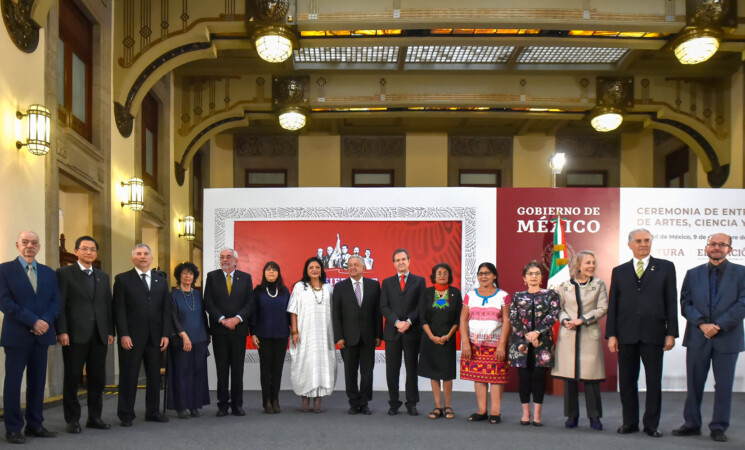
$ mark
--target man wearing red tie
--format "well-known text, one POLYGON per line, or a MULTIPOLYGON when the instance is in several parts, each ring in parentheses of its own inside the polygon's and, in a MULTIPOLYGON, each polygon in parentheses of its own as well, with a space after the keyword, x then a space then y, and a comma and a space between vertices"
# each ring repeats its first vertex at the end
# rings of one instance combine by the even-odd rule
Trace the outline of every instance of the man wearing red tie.
POLYGON ((417 367, 419 348, 422 330, 418 315, 418 308, 420 297, 426 286, 424 278, 410 273, 409 268, 410 261, 408 251, 402 248, 394 251, 393 262, 398 274, 384 280, 382 284, 380 306, 381 312, 385 320, 384 334, 386 362, 386 375, 389 394, 389 415, 396 415, 402 403, 399 399, 399 381, 402 353, 406 368, 406 407, 409 415, 418 416, 416 405, 419 399, 417 367))

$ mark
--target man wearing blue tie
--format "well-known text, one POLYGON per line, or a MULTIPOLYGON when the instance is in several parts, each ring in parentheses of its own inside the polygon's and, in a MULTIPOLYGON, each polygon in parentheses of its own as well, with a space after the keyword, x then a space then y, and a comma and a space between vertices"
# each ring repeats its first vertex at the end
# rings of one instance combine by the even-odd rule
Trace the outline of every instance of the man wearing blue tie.
POLYGON ((704 388, 710 366, 714 366, 715 390, 713 416, 709 426, 711 439, 718 442, 727 442, 726 432, 729 424, 735 368, 739 352, 745 351, 743 324, 745 316, 745 267, 728 261, 726 257, 731 251, 731 237, 722 233, 709 236, 705 249, 709 261, 688 271, 683 282, 681 293, 681 310, 687 321, 683 345, 687 347, 686 363, 687 373, 687 396, 684 408, 684 425, 673 431, 673 435, 679 436, 700 435, 702 422, 700 410, 704 388))
POLYGON ((39 235, 32 231, 22 231, 18 237, 16 246, 20 254, 18 258, 0 265, 0 310, 4 315, 0 341, 5 353, 5 377, 3 389, 3 401, 6 438, 9 443, 25 444, 25 437, 21 432, 24 425, 24 418, 21 408, 21 388, 24 370, 26 372, 26 397, 25 436, 53 437, 57 434, 43 427, 43 416, 42 412, 46 375, 48 346, 55 344, 55 320, 60 308, 60 298, 55 270, 34 260, 40 249, 39 235))

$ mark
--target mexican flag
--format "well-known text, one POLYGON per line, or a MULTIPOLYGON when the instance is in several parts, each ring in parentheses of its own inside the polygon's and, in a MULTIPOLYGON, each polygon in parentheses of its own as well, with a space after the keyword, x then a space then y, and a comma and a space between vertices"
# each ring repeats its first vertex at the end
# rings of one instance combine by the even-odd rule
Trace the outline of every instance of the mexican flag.
POLYGON ((567 251, 564 225, 567 219, 562 219, 558 215, 556 219, 551 221, 555 223, 553 241, 553 256, 547 284, 547 288, 552 289, 559 285, 562 282, 570 278, 568 260, 569 256, 567 251))

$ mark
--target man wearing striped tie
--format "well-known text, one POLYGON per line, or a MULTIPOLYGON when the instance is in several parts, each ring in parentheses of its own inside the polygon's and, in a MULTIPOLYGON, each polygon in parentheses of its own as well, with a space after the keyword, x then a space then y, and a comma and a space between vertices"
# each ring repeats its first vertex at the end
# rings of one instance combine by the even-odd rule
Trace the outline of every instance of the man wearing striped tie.
POLYGON ((672 262, 650 256, 653 237, 647 229, 635 229, 628 234, 628 245, 633 254, 632 260, 613 268, 609 296, 609 305, 606 332, 610 352, 618 352, 620 393, 623 412, 623 424, 616 430, 620 435, 639 431, 638 379, 641 359, 645 369, 647 394, 642 430, 650 437, 662 437, 658 428, 661 410, 661 385, 663 361, 663 352, 672 349, 678 336, 677 292, 675 267, 672 262))
POLYGON ((346 390, 350 406, 348 413, 353 414, 361 413, 367 415, 372 414, 368 405, 373 393, 373 374, 376 346, 380 345, 383 335, 383 323, 380 308, 380 286, 377 281, 363 277, 365 265, 361 255, 351 255, 348 261, 349 278, 337 284, 333 292, 332 315, 334 330, 334 339, 341 352, 344 361, 346 390), (357 374, 359 370, 361 377, 359 388, 357 374))

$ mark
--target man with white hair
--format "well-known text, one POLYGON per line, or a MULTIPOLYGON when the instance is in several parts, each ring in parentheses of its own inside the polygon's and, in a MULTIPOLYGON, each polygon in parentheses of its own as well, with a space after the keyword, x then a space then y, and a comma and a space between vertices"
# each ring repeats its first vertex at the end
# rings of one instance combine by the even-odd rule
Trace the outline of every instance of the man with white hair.
POLYGON ((153 258, 150 246, 141 242, 132 249, 133 269, 116 276, 113 288, 114 320, 120 348, 118 353, 120 370, 117 414, 123 427, 130 427, 136 416, 134 410, 140 367, 144 363, 146 378, 146 411, 145 420, 155 422, 168 422, 168 418, 159 412, 160 370, 161 352, 167 348, 171 331, 170 296, 168 282, 161 272, 151 270, 153 258))
POLYGON ((21 408, 21 388, 24 370, 27 374, 26 393, 25 436, 54 437, 58 433, 44 429, 42 411, 46 379, 47 357, 48 346, 55 344, 55 320, 61 306, 56 274, 51 268, 36 261, 35 257, 41 248, 38 234, 32 231, 22 231, 15 244, 21 256, 0 265, 0 310, 4 315, 0 337, 0 344, 5 350, 5 374, 3 396, 4 419, 6 431, 6 438, 9 443, 24 444, 26 439, 21 431, 24 426, 24 418, 21 408))
POLYGON ((210 330, 217 374, 218 417, 226 416, 230 406, 234 416, 246 416, 243 407, 243 374, 249 318, 253 307, 253 283, 249 274, 236 269, 238 262, 238 254, 234 249, 226 248, 220 252, 220 268, 208 273, 204 290, 204 305, 209 315, 210 330))

